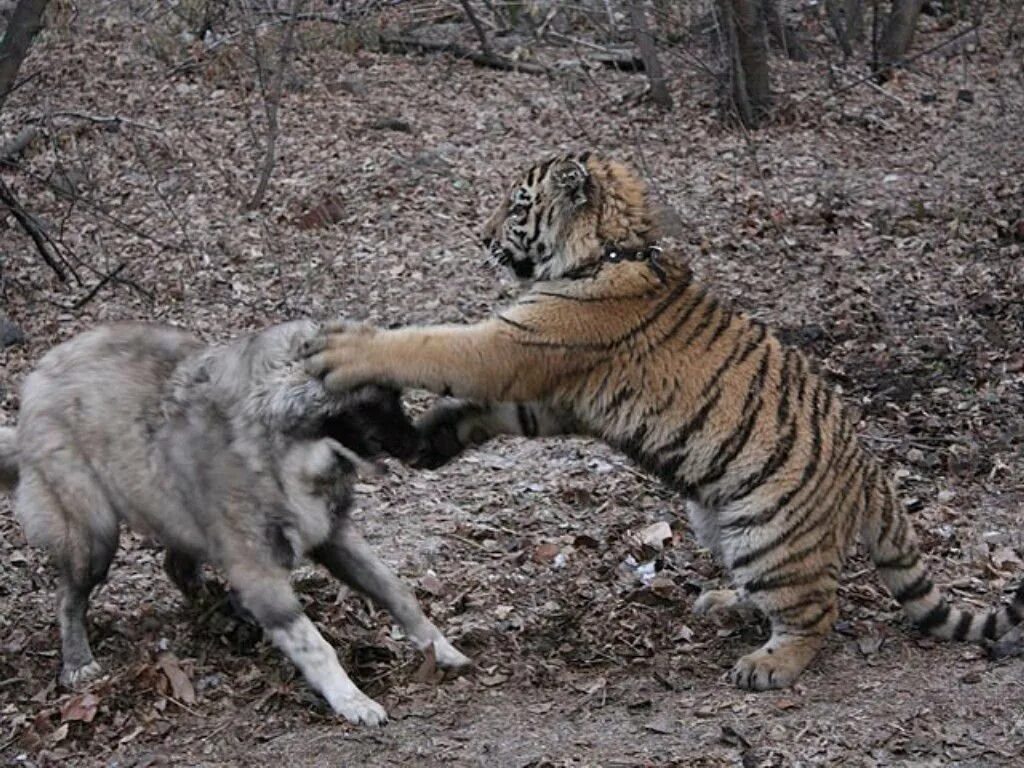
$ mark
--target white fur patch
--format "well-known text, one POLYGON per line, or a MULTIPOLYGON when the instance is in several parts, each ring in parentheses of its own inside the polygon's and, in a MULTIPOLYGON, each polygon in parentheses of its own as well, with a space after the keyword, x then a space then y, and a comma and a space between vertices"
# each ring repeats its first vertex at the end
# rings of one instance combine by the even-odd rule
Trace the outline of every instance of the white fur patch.
POLYGON ((387 714, 381 706, 363 693, 350 679, 338 661, 335 651, 320 634, 309 618, 302 615, 286 627, 269 630, 268 634, 273 643, 295 663, 311 686, 324 696, 335 713, 355 724, 380 725, 387 721, 387 714))

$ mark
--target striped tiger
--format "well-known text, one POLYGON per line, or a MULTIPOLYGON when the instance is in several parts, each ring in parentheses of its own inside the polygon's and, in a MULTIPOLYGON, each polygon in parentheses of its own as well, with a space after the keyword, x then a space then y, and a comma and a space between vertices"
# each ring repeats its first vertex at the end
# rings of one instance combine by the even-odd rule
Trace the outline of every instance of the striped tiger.
POLYGON ((742 601, 752 603, 770 619, 771 637, 762 647, 740 658, 728 675, 741 688, 760 690, 791 685, 821 647, 837 617, 837 584, 846 555, 858 533, 887 587, 921 629, 940 638, 976 641, 998 638, 1024 618, 1024 584, 1004 606, 980 614, 952 606, 931 579, 908 518, 884 470, 858 439, 854 420, 800 351, 787 348, 761 323, 727 307, 697 282, 683 260, 659 252, 655 209, 638 174, 620 163, 588 154, 549 159, 526 170, 486 225, 485 243, 492 257, 531 284, 518 301, 489 319, 473 325, 444 325, 385 330, 339 322, 306 349, 307 369, 335 391, 373 382, 399 387, 419 387, 474 402, 440 406, 424 423, 440 461, 494 434, 548 435, 573 432, 600 437, 678 490, 687 501, 696 535, 726 566, 736 589, 706 592, 694 606, 701 611, 742 601))

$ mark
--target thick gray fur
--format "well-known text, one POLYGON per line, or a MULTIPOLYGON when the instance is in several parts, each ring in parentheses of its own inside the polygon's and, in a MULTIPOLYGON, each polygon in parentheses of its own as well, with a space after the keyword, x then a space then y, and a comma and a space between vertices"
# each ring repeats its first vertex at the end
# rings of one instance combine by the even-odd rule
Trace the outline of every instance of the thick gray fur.
POLYGON ((375 556, 355 530, 347 514, 355 470, 366 463, 326 431, 324 425, 374 407, 387 395, 377 388, 342 396, 327 395, 321 383, 307 378, 295 361, 300 343, 316 335, 318 324, 296 320, 210 348, 188 333, 169 327, 140 324, 109 325, 89 331, 52 349, 25 380, 17 429, 0 428, 0 486, 16 486, 16 513, 31 544, 48 549, 60 575, 59 614, 62 642, 62 683, 74 687, 100 674, 87 640, 85 617, 90 592, 105 577, 116 550, 120 523, 155 537, 167 548, 166 571, 186 595, 199 584, 199 565, 208 562, 221 570, 242 603, 338 713, 354 722, 377 724, 387 719, 383 709, 352 685, 332 650, 305 616, 289 583, 289 571, 306 554, 387 608, 419 648, 433 647, 439 664, 456 668, 469 663, 423 614, 410 590, 375 556))

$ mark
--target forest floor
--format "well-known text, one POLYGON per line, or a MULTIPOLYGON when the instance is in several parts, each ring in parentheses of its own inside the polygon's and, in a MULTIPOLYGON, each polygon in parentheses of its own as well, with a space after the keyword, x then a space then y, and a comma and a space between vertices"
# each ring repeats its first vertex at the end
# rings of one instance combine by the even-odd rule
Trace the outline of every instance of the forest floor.
MULTIPOLYGON (((27 66, 36 78, 9 100, 2 127, 4 139, 40 115, 46 133, 5 177, 78 257, 83 286, 59 284, 12 221, 0 221, 4 311, 27 339, 0 352, 0 424, 17 421, 19 384, 48 347, 100 322, 136 318, 180 324, 214 341, 296 316, 358 316, 382 324, 478 320, 514 295, 514 283, 484 264, 475 234, 514 169, 553 152, 593 148, 636 163, 680 219, 670 247, 686 255, 700 279, 819 359, 833 382, 863 414, 863 437, 893 472, 941 583, 963 604, 994 604, 1024 572, 1024 85, 1020 54, 987 29, 959 52, 925 56, 883 88, 860 86, 830 98, 822 64, 775 61, 781 118, 753 137, 719 125, 710 89, 696 70, 672 70, 676 109, 666 116, 640 100, 642 75, 563 68, 550 77, 492 71, 444 58, 386 55, 305 40, 281 105, 279 157, 264 206, 243 210, 257 178, 265 119, 250 77, 228 56, 176 71, 140 21, 84 17, 41 36, 27 66), (122 270, 90 297, 99 275, 122 270), (124 119, 98 122, 59 112, 124 119)), ((824 650, 792 689, 753 695, 729 686, 722 674, 766 636, 758 621, 712 621, 691 615, 693 597, 723 574, 689 534, 680 500, 613 451, 583 440, 503 440, 432 473, 396 467, 384 478, 360 484, 357 516, 372 545, 411 583, 435 622, 477 663, 470 675, 444 681, 399 637, 386 616, 309 566, 296 575, 303 601, 361 687, 385 705, 393 719, 380 731, 340 723, 257 632, 211 605, 186 606, 161 572, 158 550, 130 534, 91 611, 93 646, 108 675, 85 695, 59 690, 53 571, 22 537, 7 499, 0 499, 0 761, 3 765, 414 766, 1024 765, 1024 658, 991 660, 982 647, 925 640, 909 626, 866 562, 854 556, 841 589, 841 621, 824 650), (659 580, 645 585, 627 559, 643 557, 636 535, 656 521, 668 521, 675 536, 655 561, 659 580)), ((926 28, 916 45, 927 49, 951 34, 926 28)))

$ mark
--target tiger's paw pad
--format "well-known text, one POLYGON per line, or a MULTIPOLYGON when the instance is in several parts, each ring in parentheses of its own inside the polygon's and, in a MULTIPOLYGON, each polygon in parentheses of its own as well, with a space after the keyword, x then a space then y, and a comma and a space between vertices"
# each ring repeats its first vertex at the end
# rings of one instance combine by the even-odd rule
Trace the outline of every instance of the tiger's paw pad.
POLYGON ((78 689, 97 679, 103 675, 102 667, 94 660, 84 665, 73 669, 66 668, 61 670, 59 681, 62 686, 69 689, 78 689))
POLYGON ((787 687, 792 684, 805 667, 777 649, 770 651, 762 648, 739 659, 728 675, 728 680, 741 689, 760 691, 787 687))

